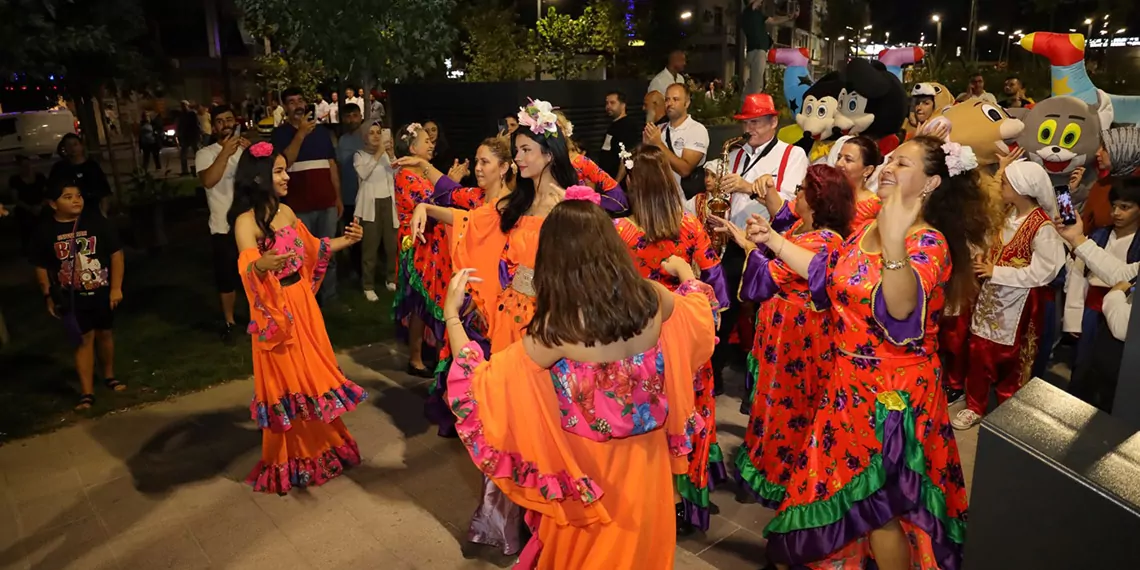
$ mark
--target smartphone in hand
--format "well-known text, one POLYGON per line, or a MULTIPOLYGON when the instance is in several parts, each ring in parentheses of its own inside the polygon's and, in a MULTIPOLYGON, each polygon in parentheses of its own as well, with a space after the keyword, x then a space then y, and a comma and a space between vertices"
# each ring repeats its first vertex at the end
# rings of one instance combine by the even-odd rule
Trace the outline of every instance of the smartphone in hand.
POLYGON ((1072 200, 1071 195, 1067 187, 1060 186, 1055 188, 1059 213, 1064 225, 1075 225, 1077 220, 1077 215, 1072 200))

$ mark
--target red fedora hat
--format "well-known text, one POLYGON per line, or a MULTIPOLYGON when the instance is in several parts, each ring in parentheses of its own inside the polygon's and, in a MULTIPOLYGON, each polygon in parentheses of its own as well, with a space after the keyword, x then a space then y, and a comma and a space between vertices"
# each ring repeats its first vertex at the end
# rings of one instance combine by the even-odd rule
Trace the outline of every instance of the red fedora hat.
POLYGON ((739 121, 745 121, 761 117, 778 115, 773 98, 769 95, 765 93, 749 94, 745 98, 741 112, 733 117, 739 121))

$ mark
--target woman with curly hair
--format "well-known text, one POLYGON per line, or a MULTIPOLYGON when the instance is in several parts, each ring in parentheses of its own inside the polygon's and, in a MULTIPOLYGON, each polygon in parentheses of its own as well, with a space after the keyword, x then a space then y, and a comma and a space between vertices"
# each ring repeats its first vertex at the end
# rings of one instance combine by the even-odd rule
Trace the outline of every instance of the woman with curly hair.
POLYGON ((250 306, 255 396, 251 406, 252 416, 263 432, 262 457, 247 479, 256 491, 286 494, 291 488, 321 485, 361 461, 357 445, 340 418, 366 398, 365 391, 345 377, 338 366, 315 295, 334 254, 360 241, 364 232, 356 222, 348 226, 343 237, 316 239, 281 199, 288 193, 286 159, 263 141, 250 147, 241 157, 235 173, 235 195, 228 217, 240 252, 238 266, 250 306))
POLYGON ((945 305, 969 297, 975 284, 970 251, 983 246, 989 230, 988 197, 979 185, 976 159, 969 148, 920 135, 896 149, 878 180, 884 207, 874 221, 857 230, 831 256, 800 247, 774 232, 765 220, 755 215, 748 223, 748 240, 764 245, 809 284, 813 302, 819 310, 830 305, 835 323, 835 364, 828 382, 819 393, 817 412, 782 492, 785 496, 773 521, 766 527, 769 559, 778 566, 834 567, 837 559, 855 558, 855 565, 872 556, 881 570, 960 569, 967 514, 965 483, 939 372, 938 316, 945 305))
MULTIPOLYGON (((741 230, 722 220, 720 224, 747 253, 739 293, 740 301, 759 303, 753 347, 748 356, 748 385, 754 386, 744 445, 736 452, 737 479, 766 507, 777 508, 785 496, 783 489, 790 479, 798 451, 804 444, 818 404, 818 396, 829 378, 834 364, 834 352, 830 337, 835 333, 832 315, 825 307, 818 307, 809 283, 822 279, 826 271, 825 263, 816 263, 805 280, 782 260, 747 240, 741 230)), ((838 250, 849 233, 855 209, 855 196, 843 173, 834 167, 815 164, 809 168, 794 201, 798 220, 781 236, 789 243, 827 258, 831 252, 838 250)))

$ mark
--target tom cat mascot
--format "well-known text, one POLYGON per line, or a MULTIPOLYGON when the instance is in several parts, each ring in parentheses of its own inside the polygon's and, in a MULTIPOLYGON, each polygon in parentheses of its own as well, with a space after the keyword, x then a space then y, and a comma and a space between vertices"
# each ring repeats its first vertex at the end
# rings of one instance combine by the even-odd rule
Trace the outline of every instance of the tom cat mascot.
POLYGON ((1067 187, 1071 173, 1079 167, 1088 166, 1079 187, 1072 191, 1072 198, 1075 205, 1082 205, 1097 175, 1096 154, 1101 145, 1102 127, 1097 105, 1091 105, 1075 97, 1062 96, 1048 98, 1037 103, 1034 108, 1020 113, 1025 127, 1015 141, 1025 150, 1027 158, 1042 165, 1049 174, 1054 187, 1067 187))

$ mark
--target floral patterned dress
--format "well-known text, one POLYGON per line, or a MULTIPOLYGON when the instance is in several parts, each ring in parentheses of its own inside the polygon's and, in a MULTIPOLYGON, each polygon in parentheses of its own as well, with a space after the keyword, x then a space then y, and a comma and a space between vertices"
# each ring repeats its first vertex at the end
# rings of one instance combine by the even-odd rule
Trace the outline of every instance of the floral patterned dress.
POLYGON ((424 233, 425 243, 414 243, 411 234, 410 221, 416 205, 424 202, 470 210, 482 204, 484 193, 481 188, 453 188, 443 192, 426 178, 408 169, 401 169, 395 176, 397 214, 400 225, 397 235, 401 248, 395 309, 398 337, 406 342, 408 316, 415 313, 423 319, 430 334, 424 337, 433 346, 442 347, 446 328, 443 322, 442 308, 448 284, 452 275, 450 250, 448 244, 448 226, 430 220, 424 233))
POLYGON ((960 568, 967 513, 965 481, 941 383, 938 350, 938 317, 945 304, 944 290, 952 271, 946 239, 934 229, 919 229, 906 239, 906 249, 920 285, 917 309, 906 320, 895 320, 887 311, 881 288, 881 253, 865 251, 863 238, 874 222, 859 229, 832 257, 825 290, 834 310, 837 361, 830 380, 822 391, 806 444, 795 454, 793 471, 785 486, 786 497, 773 521, 765 528, 771 562, 824 568, 835 568, 838 560, 870 557, 866 533, 898 518, 911 541, 913 567, 925 570, 960 568))
MULTIPOLYGON (((726 307, 729 299, 718 256, 712 248, 710 238, 696 216, 684 214, 678 239, 648 242, 642 229, 628 218, 615 220, 615 226, 624 242, 628 245, 638 271, 644 277, 658 282, 675 292, 681 283, 661 269, 661 263, 673 255, 679 256, 700 271, 701 281, 711 286, 716 295, 719 307, 726 307)), ((698 371, 694 381, 697 411, 704 419, 704 428, 696 434, 687 474, 676 477, 677 490, 681 496, 687 520, 694 526, 704 530, 709 528, 710 505, 709 494, 716 484, 726 482, 727 476, 722 451, 717 442, 715 417, 716 405, 711 362, 705 362, 698 371)))
POLYGON ((593 161, 584 155, 579 154, 571 159, 571 163, 578 177, 579 184, 592 188, 602 196, 602 207, 615 216, 628 210, 628 203, 624 192, 616 181, 593 161))
MULTIPOLYGON (((822 307, 816 306, 809 284, 779 259, 769 259, 759 248, 750 252, 746 260, 739 293, 741 301, 759 303, 753 347, 748 356, 749 385, 755 387, 743 446, 738 449, 735 460, 738 481, 751 491, 760 503, 770 508, 777 508, 785 496, 784 486, 789 482, 797 453, 802 447, 814 417, 820 391, 829 378, 834 361, 832 316, 825 298, 821 300, 822 307)), ((809 275, 818 281, 826 277, 826 261, 830 252, 838 249, 844 241, 839 234, 830 230, 799 232, 803 221, 798 221, 783 237, 793 244, 821 255, 809 275)))

